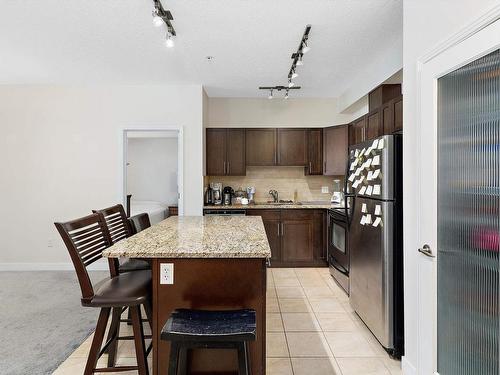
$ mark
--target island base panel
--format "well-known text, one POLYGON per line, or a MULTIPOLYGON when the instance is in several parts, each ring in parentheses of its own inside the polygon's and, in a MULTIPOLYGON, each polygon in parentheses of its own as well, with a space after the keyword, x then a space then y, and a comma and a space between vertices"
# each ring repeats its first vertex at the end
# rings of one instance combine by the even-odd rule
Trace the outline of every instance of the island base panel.
MULTIPOLYGON (((159 337, 162 328, 173 310, 179 308, 222 310, 245 308, 250 308, 256 310, 257 326, 257 341, 250 343, 250 351, 251 371, 252 375, 265 375, 266 289, 266 259, 200 259, 153 259, 152 263, 153 277, 153 313, 154 317, 153 332, 154 347, 153 354, 153 371, 155 375, 167 375, 170 346, 169 342, 161 341, 159 337), (160 263, 174 263, 174 285, 160 284, 160 263)), ((190 351, 189 358, 191 374, 237 374, 237 358, 236 351, 228 350, 220 350, 199 349, 190 351)))

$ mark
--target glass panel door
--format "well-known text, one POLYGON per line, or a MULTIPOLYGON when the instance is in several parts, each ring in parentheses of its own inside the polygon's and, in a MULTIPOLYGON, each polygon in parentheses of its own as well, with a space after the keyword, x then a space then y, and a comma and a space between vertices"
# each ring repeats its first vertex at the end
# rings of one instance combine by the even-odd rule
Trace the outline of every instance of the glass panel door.
POLYGON ((500 49, 442 77, 438 81, 438 201, 437 316, 437 364, 439 375, 499 375, 499 281, 500 195, 500 49))

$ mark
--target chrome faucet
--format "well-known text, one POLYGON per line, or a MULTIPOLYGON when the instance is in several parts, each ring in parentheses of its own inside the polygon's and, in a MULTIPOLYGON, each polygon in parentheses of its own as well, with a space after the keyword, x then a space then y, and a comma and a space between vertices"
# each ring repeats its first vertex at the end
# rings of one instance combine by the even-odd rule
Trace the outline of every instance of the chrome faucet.
POLYGON ((278 192, 275 190, 270 190, 269 193, 273 198, 273 202, 276 203, 280 202, 279 201, 279 199, 278 192))

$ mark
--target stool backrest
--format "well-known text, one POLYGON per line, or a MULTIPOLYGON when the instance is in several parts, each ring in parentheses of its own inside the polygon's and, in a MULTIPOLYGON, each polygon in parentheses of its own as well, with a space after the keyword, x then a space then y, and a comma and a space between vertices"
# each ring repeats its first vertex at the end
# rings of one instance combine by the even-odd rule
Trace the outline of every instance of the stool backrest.
MULTIPOLYGON (((102 251, 111 246, 111 239, 102 214, 94 213, 94 214, 63 223, 57 222, 55 225, 63 240, 68 250, 75 269, 77 274, 82 294, 82 300, 90 300, 94 295, 93 286, 87 271, 88 266, 102 258, 102 251)), ((117 267, 115 260, 109 260, 110 272, 113 277, 117 274, 117 267)))
POLYGON ((129 218, 129 223, 132 231, 132 235, 140 232, 145 229, 150 227, 151 225, 149 217, 150 216, 146 213, 142 213, 133 216, 129 218))
POLYGON ((123 206, 120 204, 119 204, 106 208, 98 210, 93 210, 94 213, 101 213, 103 216, 111 238, 113 244, 125 238, 129 237, 133 234, 123 206))

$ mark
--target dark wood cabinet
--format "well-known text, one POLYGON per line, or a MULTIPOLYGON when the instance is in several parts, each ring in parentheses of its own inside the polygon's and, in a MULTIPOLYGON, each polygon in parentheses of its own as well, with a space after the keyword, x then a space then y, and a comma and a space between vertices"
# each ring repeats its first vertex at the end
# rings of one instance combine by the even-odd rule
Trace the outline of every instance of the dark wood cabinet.
POLYGON ((357 144, 362 142, 366 140, 366 116, 364 116, 354 121, 349 127, 349 145, 357 144))
POLYGON ((323 128, 316 128, 314 129, 307 129, 307 142, 308 162, 305 169, 307 175, 323 175, 323 128))
POLYGON ((281 243, 283 251, 282 252, 282 261, 286 263, 305 262, 313 262, 314 258, 314 223, 313 216, 310 212, 303 210, 283 210, 281 220, 282 226, 281 243))
POLYGON ((403 130, 403 103, 402 96, 394 101, 394 132, 403 130))
POLYGON ((206 129, 206 174, 212 176, 218 176, 225 175, 226 169, 226 129, 206 129))
POLYGON ((381 109, 382 125, 384 134, 391 134, 394 130, 394 107, 390 102, 389 104, 385 104, 381 109))
POLYGON ((370 112, 366 117, 366 134, 365 139, 368 140, 376 138, 383 135, 383 126, 382 122, 380 118, 380 112, 377 108, 377 110, 370 112))
POLYGON ((349 125, 349 145, 360 143, 366 140, 370 140, 381 136, 395 133, 403 130, 403 104, 402 97, 400 94, 399 96, 384 103, 380 108, 376 109, 356 120, 349 125))
POLYGON ((344 175, 346 171, 347 156, 348 150, 348 137, 349 127, 346 125, 325 128, 323 132, 323 174, 331 176, 340 175, 344 175))
POLYGON ((226 175, 235 176, 244 176, 246 173, 245 133, 245 129, 227 129, 226 138, 227 136, 226 149, 226 175))
POLYGON ((307 129, 279 128, 277 131, 277 165, 284 166, 305 166, 307 163, 307 129))
POLYGON ((206 175, 215 176, 229 175, 238 176, 246 174, 245 149, 245 133, 244 129, 222 129, 210 128, 206 130, 206 175))
POLYGON ((382 84, 370 92, 368 96, 369 98, 369 111, 380 108, 386 103, 395 98, 401 96, 402 92, 402 88, 401 84, 382 84))
POLYGON ((279 262, 281 259, 281 225, 280 227, 281 219, 281 215, 280 210, 268 210, 255 209, 251 210, 247 210, 247 216, 261 216, 263 221, 266 232, 271 250, 271 266, 273 266, 275 262, 279 262))
POLYGON ((326 240, 326 214, 325 210, 295 209, 248 209, 246 215, 253 216, 261 216, 262 218, 272 253, 271 264, 272 267, 293 267, 326 266, 327 259, 326 250, 327 245, 326 240))
POLYGON ((264 128, 258 128, 254 129, 246 129, 246 166, 269 166, 276 165, 277 161, 276 148, 276 129, 264 128))

